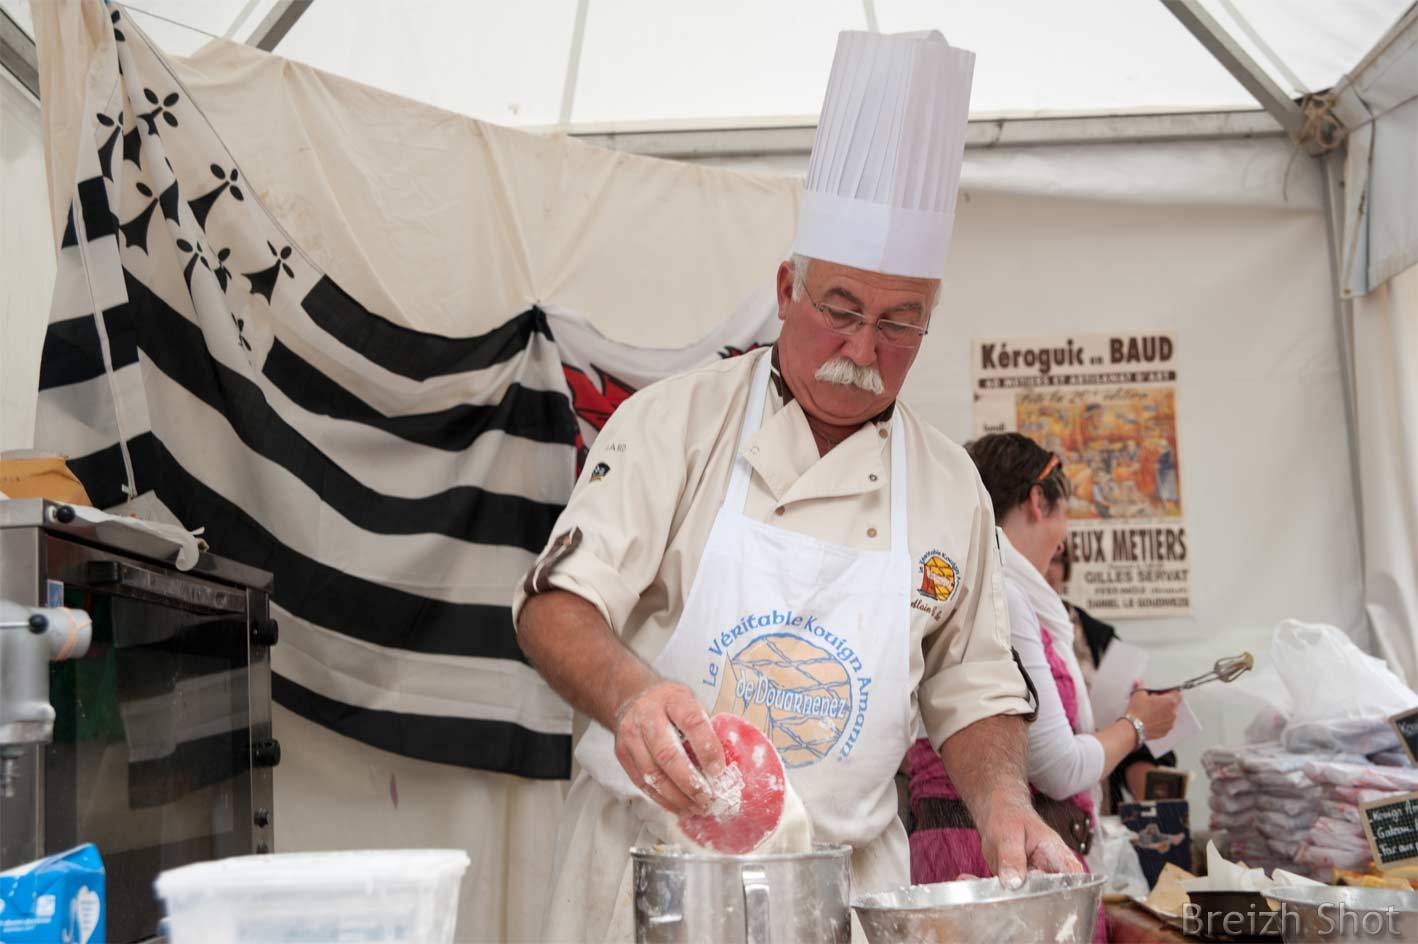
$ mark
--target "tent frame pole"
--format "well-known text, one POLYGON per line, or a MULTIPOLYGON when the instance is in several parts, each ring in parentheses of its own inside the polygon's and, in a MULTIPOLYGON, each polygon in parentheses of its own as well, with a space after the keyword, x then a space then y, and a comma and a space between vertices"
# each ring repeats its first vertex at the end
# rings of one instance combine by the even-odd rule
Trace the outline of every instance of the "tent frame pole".
MULTIPOLYGON (((966 149, 1112 143, 1149 143, 1192 140, 1280 137, 1285 131, 1263 110, 1036 118, 975 118, 968 123, 966 149)), ((592 145, 653 157, 684 160, 767 155, 808 155, 817 129, 806 120, 800 124, 684 129, 594 128, 585 126, 571 132, 572 136, 592 145)))
POLYGON ((1281 125, 1292 138, 1298 139, 1304 123, 1304 116, 1299 106, 1210 14, 1199 0, 1160 0, 1163 4, 1202 44, 1211 54, 1281 125))
POLYGON ((0 8, 0 66, 7 71, 38 100, 40 91, 38 75, 36 46, 34 41, 4 10, 0 8))
POLYGON ((279 0, 247 39, 246 44, 271 53, 295 24, 308 10, 313 0, 279 0))
MULTIPOLYGON (((1318 157, 1332 285, 1335 335, 1340 371, 1349 458, 1352 497, 1357 516, 1358 556, 1360 572, 1367 579, 1366 547, 1358 422, 1358 405, 1353 326, 1354 320, 1353 301, 1342 294, 1342 247, 1343 243, 1345 156, 1342 150, 1318 157)), ((1354 628, 1369 633, 1369 651, 1374 651, 1376 639, 1368 619, 1366 607, 1361 606, 1354 628)))

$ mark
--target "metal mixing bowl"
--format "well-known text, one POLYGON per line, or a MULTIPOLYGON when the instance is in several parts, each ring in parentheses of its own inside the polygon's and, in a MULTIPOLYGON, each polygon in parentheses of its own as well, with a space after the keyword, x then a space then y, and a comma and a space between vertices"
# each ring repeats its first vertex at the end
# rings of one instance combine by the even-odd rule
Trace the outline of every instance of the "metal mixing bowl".
POLYGON ((815 844, 811 853, 730 856, 689 851, 670 846, 632 849, 636 941, 640 944, 797 944, 849 944, 851 937, 849 901, 851 848, 845 845, 815 844))
POLYGON ((1387 889, 1355 887, 1308 886, 1276 889, 1267 892, 1266 896, 1281 904, 1280 930, 1286 942, 1418 942, 1418 893, 1387 889))
POLYGON ((868 940, 874 944, 993 944, 1004 941, 1013 944, 1088 944, 1092 939, 1105 881, 1102 875, 1031 873, 1020 888, 1008 891, 996 878, 911 886, 861 897, 852 904, 868 940))

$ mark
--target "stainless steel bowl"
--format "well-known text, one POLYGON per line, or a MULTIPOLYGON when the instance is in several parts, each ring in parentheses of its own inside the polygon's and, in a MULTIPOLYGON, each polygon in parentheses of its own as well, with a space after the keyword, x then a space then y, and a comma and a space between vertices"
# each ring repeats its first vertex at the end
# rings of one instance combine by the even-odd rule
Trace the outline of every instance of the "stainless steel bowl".
POLYGON ((1418 942, 1418 892, 1356 887, 1309 886, 1278 889, 1267 892, 1267 896, 1281 905, 1279 916, 1280 930, 1286 942, 1418 942))
POLYGON ((634 882, 635 938, 638 944, 797 944, 849 944, 851 933, 849 902, 851 847, 843 845, 815 844, 811 853, 730 856, 691 852, 669 846, 631 849, 634 882))
POLYGON ((1087 944, 1091 942, 1106 877, 1100 875, 1032 873, 1020 888, 1008 891, 996 878, 912 886, 860 897, 852 904, 868 940, 874 944, 1028 944, 1087 944))

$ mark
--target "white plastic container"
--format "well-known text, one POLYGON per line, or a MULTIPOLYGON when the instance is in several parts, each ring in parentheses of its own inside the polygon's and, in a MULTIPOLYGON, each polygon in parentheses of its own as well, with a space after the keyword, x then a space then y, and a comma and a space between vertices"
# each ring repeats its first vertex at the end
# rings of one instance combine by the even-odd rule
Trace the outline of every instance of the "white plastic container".
POLYGON ((460 880, 470 861, 462 850, 371 850, 246 856, 190 865, 161 873, 154 884, 167 912, 166 935, 171 944, 373 944, 452 944, 460 880))

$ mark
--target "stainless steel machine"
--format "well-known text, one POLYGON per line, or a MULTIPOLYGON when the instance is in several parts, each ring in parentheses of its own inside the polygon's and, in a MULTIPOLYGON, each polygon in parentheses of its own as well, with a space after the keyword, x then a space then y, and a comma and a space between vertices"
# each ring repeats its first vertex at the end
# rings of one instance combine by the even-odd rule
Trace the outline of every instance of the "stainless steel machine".
POLYGON ((47 744, 52 740, 55 713, 49 698, 49 663, 85 656, 91 642, 91 618, 81 610, 29 607, 0 598, 0 794, 7 798, 14 796, 17 763, 24 755, 26 746, 47 744))
POLYGON ((152 882, 160 871, 195 862, 275 850, 272 770, 281 753, 271 731, 270 652, 279 631, 269 612, 271 574, 205 553, 190 571, 176 571, 152 536, 120 525, 99 528, 65 505, 36 499, 0 501, 0 598, 11 602, 0 622, 23 624, 0 629, 0 764, 7 772, 7 788, 0 791, 0 870, 87 842, 96 844, 106 869, 109 942, 145 941, 155 935, 161 912, 152 882), (46 625, 36 633, 36 614, 46 625))

